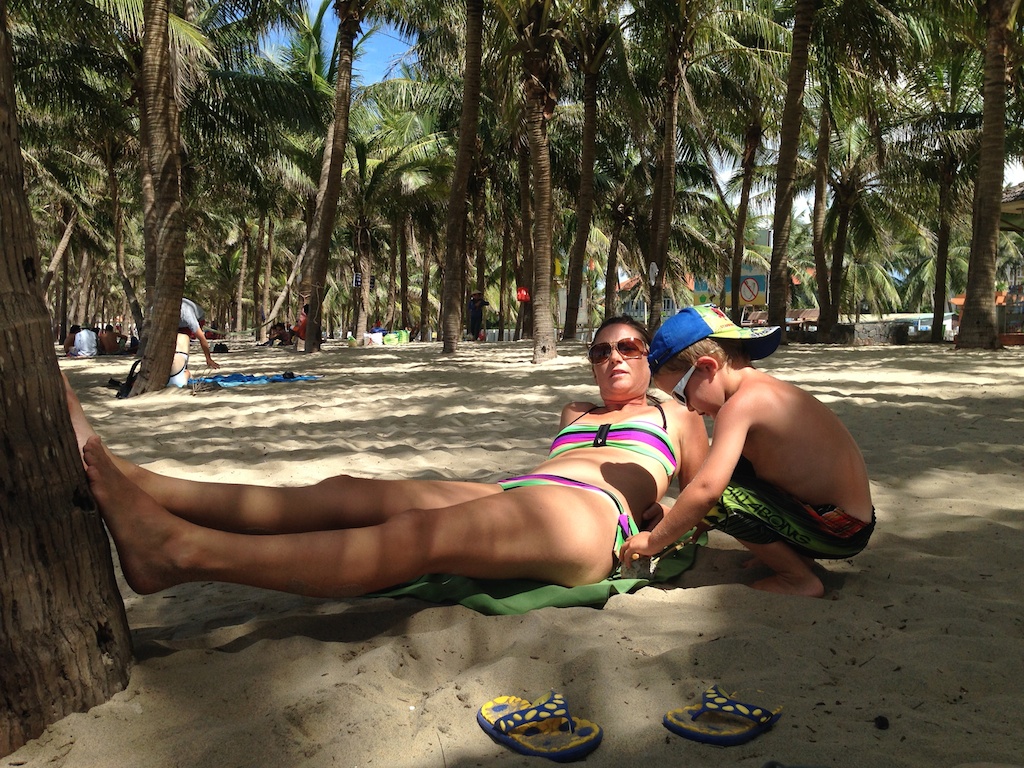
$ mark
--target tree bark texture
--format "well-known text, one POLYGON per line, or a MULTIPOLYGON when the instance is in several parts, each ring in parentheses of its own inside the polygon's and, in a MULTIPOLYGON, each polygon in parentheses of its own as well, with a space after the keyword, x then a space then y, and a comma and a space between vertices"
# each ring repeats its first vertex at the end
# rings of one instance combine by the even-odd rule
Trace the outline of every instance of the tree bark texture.
POLYGON ((50 320, 42 299, 40 267, 32 218, 26 196, 17 123, 5 0, 0 0, 0 371, 0 495, 4 500, 0 508, 0 756, 8 755, 63 716, 99 704, 126 686, 131 656, 130 635, 114 576, 108 541, 92 502, 73 433, 51 340, 50 320))
POLYGON ((144 4, 145 28, 143 43, 142 89, 146 147, 144 155, 148 160, 148 173, 152 191, 152 202, 144 207, 144 232, 148 264, 151 254, 155 261, 155 282, 152 295, 147 291, 147 304, 150 309, 143 360, 131 395, 159 391, 166 387, 173 358, 184 284, 184 230, 180 180, 179 146, 173 102, 168 20, 170 4, 165 0, 147 0, 144 4))
POLYGON ((553 264, 552 245, 552 231, 553 223, 551 166, 546 113, 550 94, 544 84, 544 63, 535 61, 526 65, 527 79, 524 84, 526 120, 530 151, 530 163, 534 197, 534 267, 532 300, 533 314, 533 362, 537 363, 554 358, 557 354, 554 325, 551 309, 551 276, 553 264))

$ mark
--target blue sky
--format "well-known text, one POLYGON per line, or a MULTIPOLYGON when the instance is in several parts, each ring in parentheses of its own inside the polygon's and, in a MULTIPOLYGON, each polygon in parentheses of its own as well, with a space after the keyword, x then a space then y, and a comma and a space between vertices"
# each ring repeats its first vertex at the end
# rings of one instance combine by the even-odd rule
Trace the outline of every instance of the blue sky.
MULTIPOLYGON (((406 54, 410 46, 409 42, 401 38, 393 28, 382 27, 367 39, 362 35, 356 40, 359 47, 359 56, 353 66, 354 73, 364 85, 377 82, 386 77, 390 68, 394 67, 397 61, 406 54)), ((370 28, 364 23, 363 32, 367 32, 370 28)))

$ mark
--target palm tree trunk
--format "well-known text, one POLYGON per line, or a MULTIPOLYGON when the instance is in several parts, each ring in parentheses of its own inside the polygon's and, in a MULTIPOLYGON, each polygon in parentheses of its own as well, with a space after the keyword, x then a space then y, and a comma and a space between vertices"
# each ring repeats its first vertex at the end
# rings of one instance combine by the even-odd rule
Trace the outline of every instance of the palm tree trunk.
POLYGON ((0 702, 0 757, 6 756, 43 732, 47 726, 73 712, 85 711, 126 687, 131 659, 131 639, 114 574, 108 540, 91 498, 70 420, 51 337, 50 318, 44 303, 34 225, 25 189, 6 0, 0 0, 0 233, 0 327, 4 327, 4 374, 0 379, 0 422, 3 426, 4 461, 0 463, 0 485, 5 491, 0 509, 0 605, 4 613, 0 626, 0 702))
POLYGON ((477 141, 481 76, 483 11, 483 0, 466 0, 465 68, 457 154, 449 197, 445 236, 445 248, 442 293, 443 315, 442 324, 443 354, 454 354, 462 334, 462 301, 460 281, 467 210, 467 192, 477 141))
POLYGON ((785 340, 785 319, 789 296, 788 252, 800 135, 803 118, 803 99, 808 62, 810 39, 815 13, 820 0, 796 0, 792 36, 792 50, 787 82, 787 90, 782 118, 776 180, 773 245, 769 279, 769 324, 782 326, 785 340))
POLYGON ((409 300, 409 259, 410 253, 415 247, 415 236, 413 231, 411 218, 407 215, 403 215, 400 220, 399 227, 400 235, 399 239, 400 261, 400 323, 403 330, 411 327, 409 300))
POLYGON ((597 107, 598 73, 585 72, 583 87, 583 124, 581 142, 580 186, 576 214, 576 230, 569 258, 565 322, 562 339, 574 339, 577 335, 578 311, 582 289, 584 264, 591 226, 594 202, 594 169, 596 154, 597 107))
POLYGON ((731 268, 731 301, 733 322, 739 325, 742 317, 742 308, 740 304, 740 287, 743 259, 746 243, 746 227, 750 197, 756 166, 756 155, 761 143, 763 132, 761 124, 757 121, 750 124, 746 132, 744 152, 741 164, 743 174, 740 199, 736 212, 736 219, 731 268))
POLYGON ((932 326, 930 342, 938 343, 943 342, 944 320, 947 297, 947 282, 948 260, 951 228, 951 199, 952 175, 946 170, 948 166, 944 165, 939 185, 939 223, 937 232, 935 273, 934 277, 932 326))
POLYGON ((534 272, 532 301, 534 326, 533 362, 537 363, 554 358, 557 354, 554 325, 551 309, 551 279, 553 263, 552 244, 552 231, 553 221, 550 156, 545 113, 549 97, 547 88, 543 87, 536 65, 532 67, 528 64, 527 69, 528 80, 525 84, 526 100, 525 110, 529 142, 534 196, 535 215, 533 236, 534 248, 534 272))
POLYGON ((73 209, 70 214, 65 217, 65 225, 62 237, 51 258, 41 284, 41 293, 45 296, 56 270, 60 267, 78 219, 78 209, 73 209))
POLYGON ((819 310, 817 337, 820 341, 828 341, 834 327, 838 320, 838 298, 831 293, 828 266, 826 257, 825 224, 827 205, 831 119, 826 96, 825 95, 819 121, 818 140, 816 154, 814 182, 814 198, 812 218, 812 245, 816 274, 816 281, 819 310))
POLYGON ((617 218, 613 226, 611 241, 607 260, 605 281, 604 320, 614 316, 618 313, 617 300, 618 276, 618 252, 622 226, 622 222, 617 218))
MULTIPOLYGON (((842 286, 844 274, 845 249, 848 236, 852 211, 855 205, 855 200, 845 198, 839 195, 836 202, 839 208, 835 239, 833 243, 833 251, 831 268, 828 275, 829 286, 836 318, 841 306, 842 286)), ((853 299, 859 308, 860 297, 854 295, 853 299)))
POLYGON ((996 264, 1005 154, 1005 124, 1006 110, 1008 29, 1011 13, 1015 16, 1021 0, 991 0, 987 4, 987 32, 985 64, 983 121, 977 180, 975 186, 972 237, 966 294, 959 330, 957 348, 1000 349, 994 301, 996 264))
POLYGON ((132 395, 161 390, 166 386, 174 352, 174 342, 179 325, 181 300, 184 286, 184 237, 178 155, 179 141, 173 129, 172 91, 168 28, 169 0, 146 0, 141 81, 144 100, 145 121, 148 127, 146 151, 153 194, 152 205, 145 211, 144 234, 147 240, 147 255, 151 253, 156 260, 155 297, 146 301, 152 308, 146 349, 132 395))
POLYGON ((508 313, 508 286, 509 264, 513 242, 512 223, 509 215, 503 215, 503 227, 502 248, 500 269, 498 323, 497 336, 497 341, 505 341, 508 313))
MULTIPOLYGON (((520 264, 521 278, 517 281, 519 286, 524 286, 533 291, 533 276, 535 269, 535 259, 533 235, 534 225, 534 204, 531 190, 530 153, 528 147, 523 146, 518 153, 517 161, 520 196, 521 224, 521 240, 523 248, 523 254, 520 264)), ((516 339, 533 337, 533 304, 532 299, 520 303, 519 319, 517 323, 516 339)))
POLYGON ((666 276, 665 271, 668 259, 668 245, 675 199, 676 135, 679 96, 681 52, 677 44, 672 44, 667 59, 663 89, 665 93, 662 114, 663 128, 657 176, 658 186, 651 217, 651 250, 649 258, 647 281, 650 286, 650 299, 648 323, 649 332, 654 333, 661 324, 661 307, 666 276))
POLYGON ((266 341, 267 326, 263 323, 266 307, 262 300, 260 288, 260 279, 263 271, 264 246, 266 235, 267 213, 260 213, 255 244, 252 249, 251 278, 251 290, 253 313, 254 341, 266 341))
POLYGON ((144 320, 144 316, 125 266, 124 251, 123 222, 123 213, 120 202, 119 186, 113 162, 108 156, 107 168, 108 180, 108 193, 112 202, 112 216, 114 232, 115 262, 115 269, 122 286, 125 299, 129 307, 138 333, 141 333, 144 320))
POLYGON ((426 243, 422 253, 422 280, 420 298, 420 331, 419 338, 421 342, 426 342, 431 328, 430 317, 429 291, 431 266, 435 241, 433 236, 428 234, 426 243))
POLYGON ((270 215, 267 228, 267 240, 261 301, 263 322, 262 323, 262 334, 261 338, 266 339, 267 329, 273 321, 269 311, 271 283, 273 278, 275 221, 274 217, 270 215))
POLYGON ((334 115, 329 127, 324 152, 312 225, 307 242, 308 271, 311 278, 306 336, 303 350, 308 353, 319 351, 322 344, 322 306, 326 288, 326 280, 332 237, 340 193, 351 106, 351 86, 354 40, 360 28, 363 5, 359 0, 335 0, 335 9, 339 19, 339 25, 336 41, 338 60, 334 98, 334 115))
POLYGON ((243 222, 243 234, 241 246, 237 289, 235 299, 235 332, 241 332, 244 326, 244 303, 245 281, 246 275, 248 268, 248 256, 251 245, 251 240, 248 222, 243 222))

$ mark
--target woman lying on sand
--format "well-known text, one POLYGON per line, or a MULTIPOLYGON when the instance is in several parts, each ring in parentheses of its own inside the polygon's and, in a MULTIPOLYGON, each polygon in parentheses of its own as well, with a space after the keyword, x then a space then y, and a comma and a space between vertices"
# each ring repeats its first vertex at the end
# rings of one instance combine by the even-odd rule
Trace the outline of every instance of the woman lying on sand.
POLYGON ((673 402, 651 405, 646 398, 651 376, 646 356, 650 339, 644 327, 627 317, 610 318, 600 327, 588 354, 601 397, 600 404, 573 402, 563 408, 559 433, 546 460, 529 474, 494 483, 449 481, 362 479, 341 474, 308 487, 269 487, 200 482, 158 475, 110 453, 90 426, 75 394, 68 388, 68 400, 92 491, 114 540, 126 580, 135 591, 146 595, 186 581, 225 581, 312 596, 354 596, 382 589, 431 573, 449 573, 481 578, 528 578, 571 586, 601 581, 614 569, 613 551, 619 517, 625 511, 636 518, 664 495, 675 477, 684 486, 702 464, 709 447, 702 418, 673 402))

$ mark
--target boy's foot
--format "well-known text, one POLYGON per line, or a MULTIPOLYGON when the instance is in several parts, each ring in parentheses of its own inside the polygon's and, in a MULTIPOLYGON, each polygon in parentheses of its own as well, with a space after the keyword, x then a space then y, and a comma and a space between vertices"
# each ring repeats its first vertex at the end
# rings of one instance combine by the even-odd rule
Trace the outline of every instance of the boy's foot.
POLYGON ((125 477, 117 467, 98 436, 93 435, 84 442, 83 455, 91 490, 114 540, 125 579, 132 589, 141 594, 151 594, 183 581, 171 557, 172 543, 182 526, 189 525, 170 514, 140 488, 125 477))
POLYGON ((808 571, 807 575, 797 574, 777 574, 754 582, 751 586, 756 589, 769 592, 812 597, 822 597, 825 591, 822 582, 812 572, 808 571))

